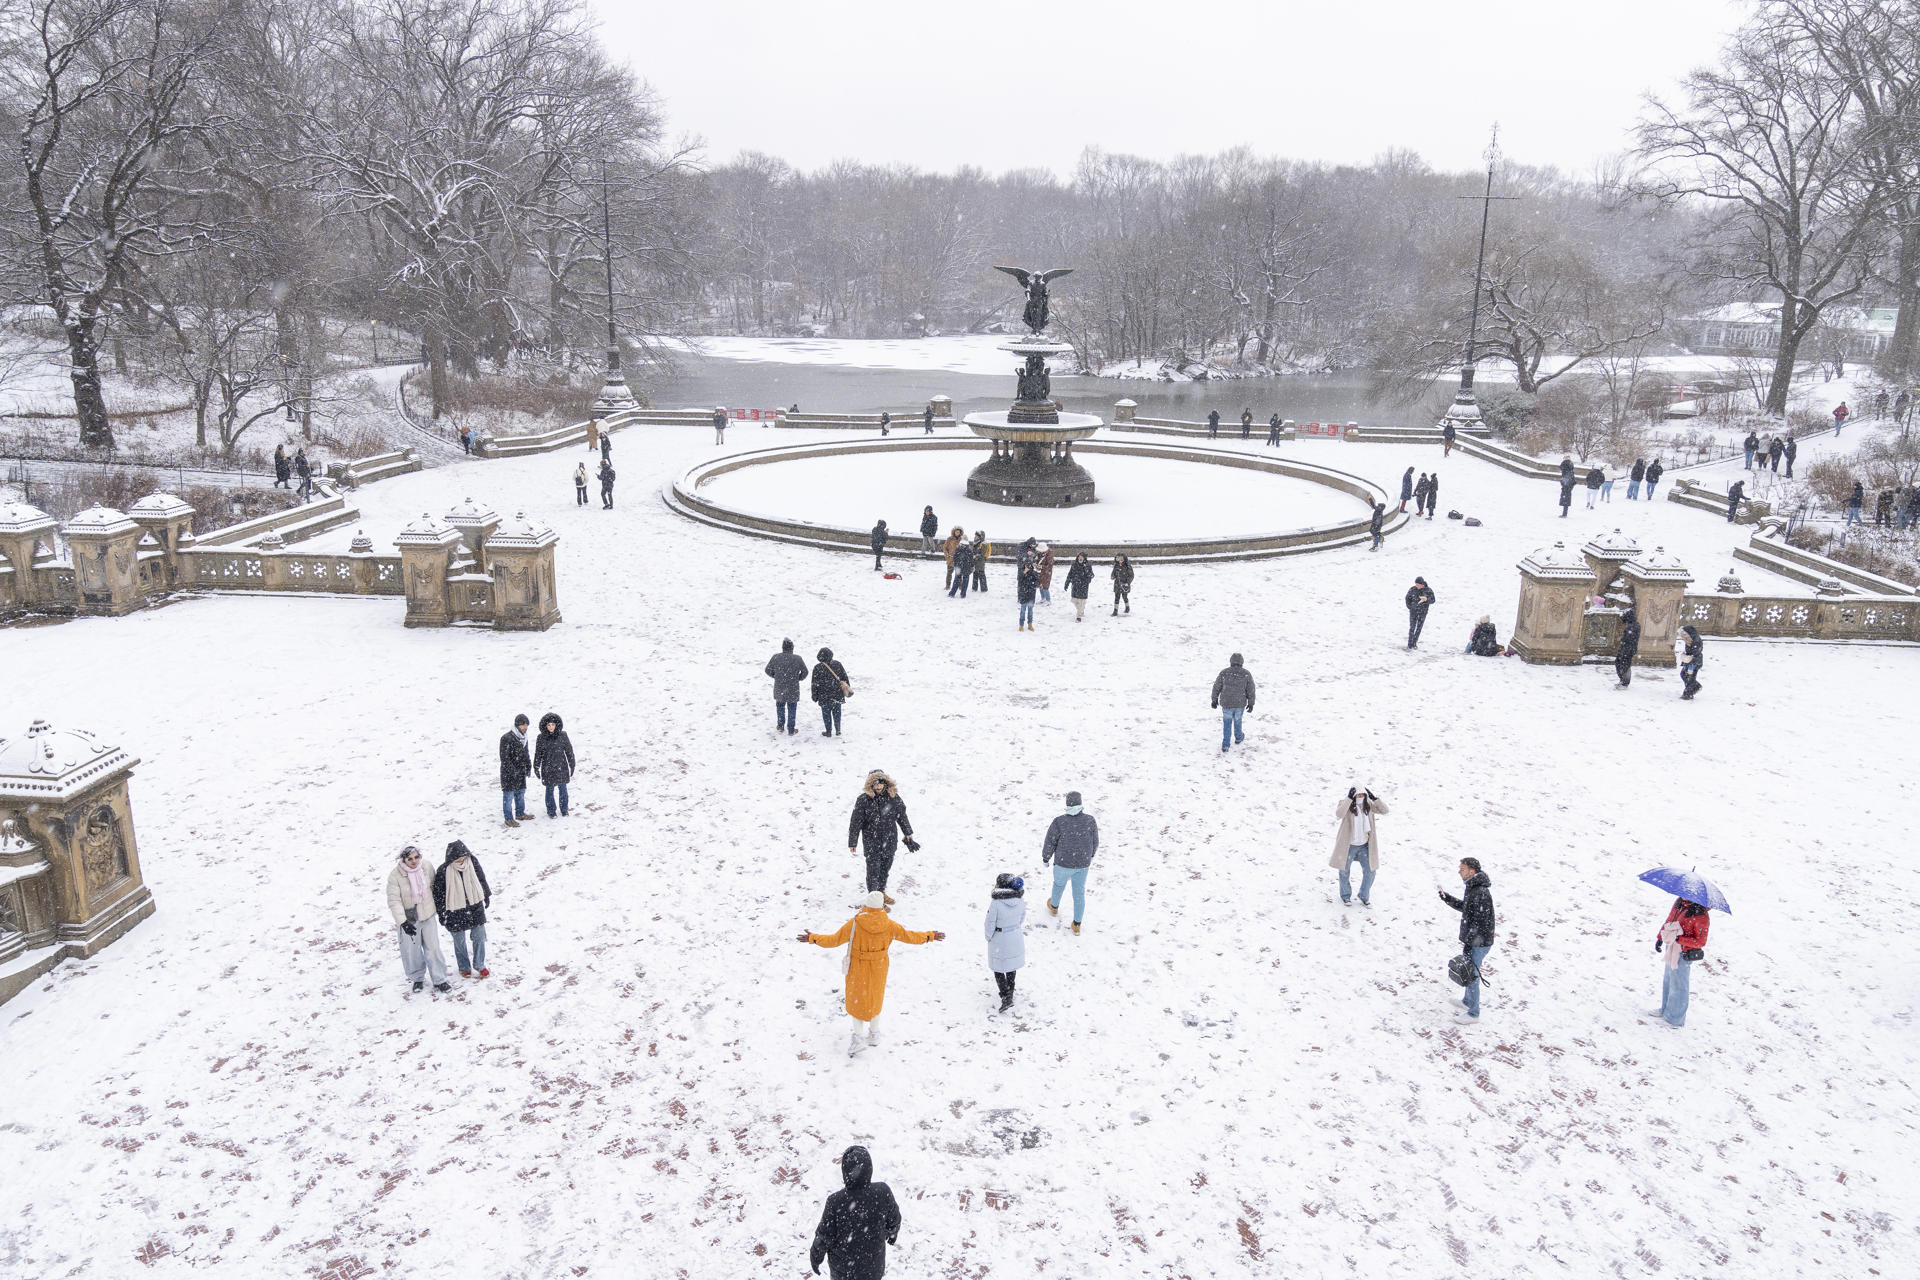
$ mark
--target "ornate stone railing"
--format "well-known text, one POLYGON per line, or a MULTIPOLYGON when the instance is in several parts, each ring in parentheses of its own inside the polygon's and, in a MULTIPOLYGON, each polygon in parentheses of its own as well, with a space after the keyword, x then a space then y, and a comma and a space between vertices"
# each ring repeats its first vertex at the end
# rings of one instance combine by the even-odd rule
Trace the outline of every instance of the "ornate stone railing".
POLYGON ((1768 597, 1716 592, 1712 594, 1683 596, 1679 622, 1695 626, 1704 636, 1834 640, 1920 640, 1920 599, 1910 596, 1768 597))
POLYGON ((201 589, 280 592, 304 591, 364 595, 404 595, 399 557, 367 553, 321 554, 290 551, 241 550, 192 548, 178 553, 182 568, 182 585, 201 589))

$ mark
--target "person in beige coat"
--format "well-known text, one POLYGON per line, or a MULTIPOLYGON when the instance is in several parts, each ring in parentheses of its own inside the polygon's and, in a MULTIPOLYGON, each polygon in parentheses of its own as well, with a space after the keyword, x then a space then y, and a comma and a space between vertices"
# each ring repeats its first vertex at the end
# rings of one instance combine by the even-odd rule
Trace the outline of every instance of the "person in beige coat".
POLYGON ((1387 813, 1387 806, 1368 789, 1354 787, 1337 804, 1336 813, 1339 823, 1334 854, 1329 865, 1338 871, 1340 896, 1343 903, 1350 903, 1353 896, 1349 869, 1358 861, 1364 870, 1358 898, 1363 907, 1370 907, 1370 895, 1379 864, 1380 848, 1376 817, 1387 813))
POLYGON ((405 974, 415 992, 422 991, 426 977, 430 976, 436 991, 444 992, 450 989, 445 958, 441 946, 431 887, 431 879, 417 847, 409 844, 402 852, 386 883, 386 901, 394 920, 405 974))

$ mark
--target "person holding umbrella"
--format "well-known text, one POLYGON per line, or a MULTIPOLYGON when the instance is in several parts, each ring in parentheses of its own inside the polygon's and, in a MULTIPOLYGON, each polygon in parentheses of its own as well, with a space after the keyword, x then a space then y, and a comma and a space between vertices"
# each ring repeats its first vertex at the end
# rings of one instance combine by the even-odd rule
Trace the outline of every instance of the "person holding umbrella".
POLYGON ((1677 896, 1655 940, 1656 953, 1664 953, 1661 1009, 1648 1017, 1659 1016, 1676 1029, 1684 1026, 1689 1000, 1691 966, 1703 958, 1709 925, 1707 911, 1713 909, 1731 913, 1727 899, 1713 884, 1692 871, 1665 866, 1643 873, 1639 879, 1677 896))

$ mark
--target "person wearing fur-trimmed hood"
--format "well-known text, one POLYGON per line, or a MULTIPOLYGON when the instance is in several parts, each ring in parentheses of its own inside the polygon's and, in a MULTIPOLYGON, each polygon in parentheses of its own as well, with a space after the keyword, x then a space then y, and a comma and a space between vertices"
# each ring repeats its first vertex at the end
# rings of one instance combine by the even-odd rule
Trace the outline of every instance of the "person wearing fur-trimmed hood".
POLYGON ((997 876, 985 918, 985 935, 988 963, 994 977, 1001 1001, 999 1010, 1004 1013, 1012 1007, 1017 971, 1024 965, 1024 922, 1026 913, 1023 878, 1011 873, 1002 873, 997 876))
POLYGON ((883 893, 884 905, 891 905, 895 899, 885 895, 889 874, 897 849, 897 835, 902 836, 909 851, 917 852, 921 846, 914 840, 912 826, 894 780, 882 771, 874 770, 867 775, 860 795, 855 802, 849 824, 849 853, 857 852, 863 841, 866 867, 866 889, 883 893))
POLYGON ((887 914, 884 894, 877 890, 867 893, 862 908, 833 934, 825 935, 804 931, 797 936, 799 941, 830 949, 848 945, 844 1006, 854 1024, 849 1056, 877 1043, 877 1019, 882 1010, 889 967, 888 948, 894 940, 913 945, 945 940, 943 931, 919 932, 905 929, 887 914))

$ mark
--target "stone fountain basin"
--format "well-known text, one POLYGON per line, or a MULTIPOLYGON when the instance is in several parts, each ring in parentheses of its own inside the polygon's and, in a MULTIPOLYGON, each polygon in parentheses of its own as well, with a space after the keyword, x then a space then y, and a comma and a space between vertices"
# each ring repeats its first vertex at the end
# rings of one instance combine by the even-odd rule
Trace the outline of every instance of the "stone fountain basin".
POLYGON ((1060 412, 1058 424, 1046 424, 1010 422, 1008 411, 969 413, 964 419, 965 425, 977 435, 989 439, 1022 443, 1050 443, 1088 438, 1105 425, 1104 420, 1095 414, 1060 412))

